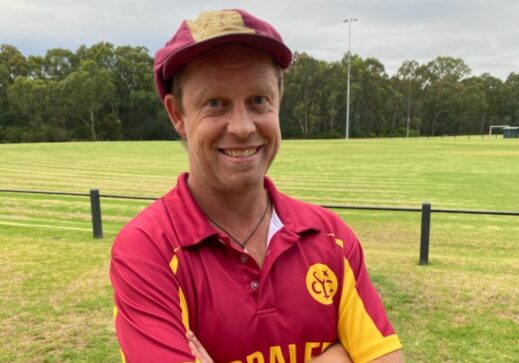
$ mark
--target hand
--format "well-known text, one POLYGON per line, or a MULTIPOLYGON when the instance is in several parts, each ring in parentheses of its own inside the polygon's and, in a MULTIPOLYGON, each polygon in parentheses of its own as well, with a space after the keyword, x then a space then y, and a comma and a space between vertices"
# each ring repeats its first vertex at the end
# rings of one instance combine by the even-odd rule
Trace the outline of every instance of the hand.
POLYGON ((186 334, 190 348, 192 353, 200 363, 214 363, 213 359, 211 358, 201 343, 191 330, 189 330, 186 334))

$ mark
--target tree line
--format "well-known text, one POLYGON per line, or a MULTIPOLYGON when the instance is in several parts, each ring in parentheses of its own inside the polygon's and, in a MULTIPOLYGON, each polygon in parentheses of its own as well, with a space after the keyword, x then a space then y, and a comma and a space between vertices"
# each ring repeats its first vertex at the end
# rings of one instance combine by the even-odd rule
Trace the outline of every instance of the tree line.
MULTIPOLYGON (((89 46, 81 46, 75 51, 59 48, 49 49, 44 56, 24 56, 15 46, 4 44, 0 46, 0 142, 64 141, 75 140, 133 140, 172 139, 177 138, 154 88, 153 75, 153 60, 145 46, 116 46, 105 41, 89 46)), ((389 76, 381 62, 376 59, 351 55, 350 136, 355 137, 371 137, 432 135, 484 134, 492 124, 519 125, 519 73, 511 72, 505 81, 488 74, 473 76, 469 67, 459 58, 441 56, 424 64, 411 60, 404 61, 394 76, 389 76)), ((282 133, 285 138, 331 138, 344 137, 346 113, 346 86, 348 59, 346 54, 341 61, 330 62, 316 59, 305 53, 295 53, 292 66, 285 76, 285 93, 280 115, 282 133)))

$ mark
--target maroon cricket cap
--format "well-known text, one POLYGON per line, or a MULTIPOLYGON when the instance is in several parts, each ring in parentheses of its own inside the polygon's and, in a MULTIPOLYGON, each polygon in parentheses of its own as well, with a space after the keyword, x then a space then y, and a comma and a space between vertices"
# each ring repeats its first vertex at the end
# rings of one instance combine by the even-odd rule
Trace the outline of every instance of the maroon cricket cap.
POLYGON ((170 91, 170 79, 196 57, 219 45, 231 42, 240 42, 257 48, 269 54, 276 63, 283 69, 289 68, 292 58, 292 54, 290 50, 284 43, 279 33, 268 23, 240 9, 231 9, 227 10, 202 12, 196 20, 184 20, 175 34, 163 47, 157 51, 155 56, 154 71, 156 87, 162 100, 170 91))

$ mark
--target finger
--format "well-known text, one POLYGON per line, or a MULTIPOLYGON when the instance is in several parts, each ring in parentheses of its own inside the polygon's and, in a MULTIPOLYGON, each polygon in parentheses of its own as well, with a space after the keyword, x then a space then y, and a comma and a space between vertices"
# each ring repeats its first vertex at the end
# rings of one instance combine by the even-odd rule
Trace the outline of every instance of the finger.
POLYGON ((191 352, 195 358, 200 359, 199 354, 196 349, 196 348, 192 342, 190 341, 189 340, 188 344, 191 351, 191 352))
POLYGON ((188 339, 190 348, 192 351, 193 355, 201 361, 201 363, 213 363, 213 361, 206 350, 198 339, 194 334, 192 331, 188 331, 186 335, 188 339))
POLYGON ((202 345, 200 343, 194 334, 190 331, 189 330, 186 334, 188 341, 189 348, 191 349, 192 354, 196 356, 197 358, 201 358, 200 357, 199 347, 202 345))

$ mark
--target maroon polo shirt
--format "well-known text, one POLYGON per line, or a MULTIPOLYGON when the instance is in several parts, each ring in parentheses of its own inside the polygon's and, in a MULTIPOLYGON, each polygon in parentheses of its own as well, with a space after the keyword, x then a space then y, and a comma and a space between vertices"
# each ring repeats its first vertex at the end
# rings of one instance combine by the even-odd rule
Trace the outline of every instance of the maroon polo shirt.
POLYGON ((153 203, 125 226, 116 238, 113 248, 110 274, 115 296, 115 324, 122 355, 125 362, 194 362, 185 335, 188 328, 193 331, 216 363, 304 362, 320 354, 331 344, 340 342, 355 362, 368 361, 400 348, 400 342, 385 314, 382 303, 367 274, 361 247, 356 237, 340 218, 328 210, 292 199, 277 191, 269 179, 265 178, 265 186, 277 214, 284 225, 271 239, 262 268, 245 252, 233 246, 227 236, 210 225, 190 194, 187 185, 187 173, 179 177, 177 186, 162 198, 153 203))

